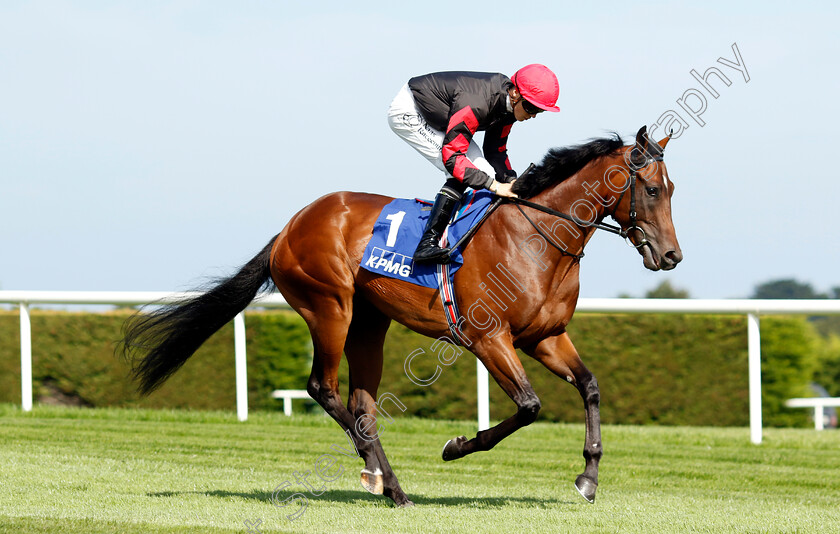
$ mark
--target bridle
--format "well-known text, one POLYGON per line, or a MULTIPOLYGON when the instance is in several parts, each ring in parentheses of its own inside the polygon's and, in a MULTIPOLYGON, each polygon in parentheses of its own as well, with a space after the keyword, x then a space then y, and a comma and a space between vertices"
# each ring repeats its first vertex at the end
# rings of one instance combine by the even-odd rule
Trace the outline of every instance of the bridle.
MULTIPOLYGON (((636 183, 639 171, 643 170, 653 162, 663 162, 663 157, 661 153, 650 157, 646 157, 643 164, 640 167, 632 163, 632 153, 631 156, 631 162, 629 166, 630 172, 630 188, 631 193, 629 213, 630 223, 629 227, 620 234, 629 245, 637 249, 649 244, 643 229, 637 225, 636 198, 636 183), (641 237, 636 245, 629 238, 629 233, 634 230, 640 231, 641 237)), ((615 220, 615 213, 627 190, 626 187, 622 192, 610 216, 615 220)))
MULTIPOLYGON (((615 214, 628 189, 630 190, 630 203, 629 214, 630 224, 626 230, 621 227, 601 222, 586 223, 575 217, 525 199, 508 197, 497 199, 503 202, 513 202, 525 218, 545 240, 564 255, 572 257, 577 261, 584 257, 584 253, 576 254, 568 251, 548 236, 525 212, 522 208, 523 205, 554 216, 568 220, 579 226, 594 227, 620 236, 630 245, 637 249, 649 244, 644 231, 637 223, 636 200, 636 184, 639 172, 655 161, 664 161, 661 154, 646 158, 641 166, 632 163, 633 157, 631 153, 631 162, 628 167, 630 171, 630 181, 629 188, 624 188, 621 193, 610 216, 616 221, 615 214), (634 230, 642 234, 637 244, 633 243, 629 235, 634 230)), ((535 168, 533 162, 521 176, 525 176, 535 168)))

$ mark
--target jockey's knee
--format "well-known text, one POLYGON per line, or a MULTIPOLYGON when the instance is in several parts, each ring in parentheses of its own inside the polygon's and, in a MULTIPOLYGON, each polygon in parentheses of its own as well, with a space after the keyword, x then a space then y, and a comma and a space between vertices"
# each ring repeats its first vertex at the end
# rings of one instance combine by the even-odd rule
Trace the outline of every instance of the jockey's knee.
POLYGON ((466 184, 460 181, 455 178, 449 178, 445 183, 444 188, 445 188, 453 192, 455 196, 459 198, 463 195, 467 188, 466 184))

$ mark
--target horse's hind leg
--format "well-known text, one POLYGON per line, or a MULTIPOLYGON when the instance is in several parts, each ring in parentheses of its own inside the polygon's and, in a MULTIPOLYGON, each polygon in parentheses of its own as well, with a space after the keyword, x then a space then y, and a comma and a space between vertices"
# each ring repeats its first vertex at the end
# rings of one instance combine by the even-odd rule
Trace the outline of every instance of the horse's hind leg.
POLYGON ((585 445, 583 453, 586 463, 584 472, 576 478, 575 487, 587 501, 594 502, 598 481, 598 467, 602 452, 599 405, 600 401, 600 392, 594 375, 585 367, 567 333, 557 336, 547 338, 535 346, 524 350, 530 355, 540 362, 555 374, 573 384, 578 390, 584 402, 586 428, 585 445))
POLYGON ((307 386, 308 392, 352 439, 359 454, 368 466, 381 469, 382 462, 373 443, 361 438, 354 417, 341 401, 339 393, 338 371, 354 312, 354 297, 359 258, 381 205, 352 194, 327 195, 295 215, 277 238, 272 253, 271 272, 273 280, 287 301, 306 321, 313 341, 314 351, 312 370, 307 386))
POLYGON ((343 404, 339 392, 338 371, 351 320, 352 306, 349 302, 336 305, 335 301, 329 301, 305 309, 301 309, 301 313, 309 327, 314 347, 313 366, 307 386, 307 391, 339 425, 342 429, 349 433, 359 454, 367 465, 377 465, 379 460, 374 444, 361 438, 355 427, 355 420, 353 416, 343 404))
POLYGON ((383 345, 391 320, 359 296, 354 301, 354 314, 345 345, 345 352, 349 364, 350 390, 348 408, 354 419, 359 437, 373 446, 375 454, 368 457, 361 475, 362 486, 372 493, 385 495, 401 506, 409 506, 413 504, 404 493, 388 461, 378 437, 378 431, 382 426, 376 424, 382 420, 377 418, 377 393, 382 374, 383 356, 383 345))

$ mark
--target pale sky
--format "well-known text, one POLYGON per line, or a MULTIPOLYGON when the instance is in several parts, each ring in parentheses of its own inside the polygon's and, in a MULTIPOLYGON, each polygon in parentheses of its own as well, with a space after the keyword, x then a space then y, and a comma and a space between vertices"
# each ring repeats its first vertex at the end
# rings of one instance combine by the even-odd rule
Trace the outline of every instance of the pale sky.
POLYGON ((840 9, 836 2, 534 2, 134 2, 4 2, 0 3, 0 203, 0 288, 26 290, 183 290, 210 276, 227 275, 252 257, 296 212, 321 195, 338 190, 368 191, 392 196, 432 198, 442 184, 442 175, 389 130, 384 113, 396 92, 412 76, 440 70, 500 71, 508 75, 527 63, 545 63, 559 75, 561 112, 514 125, 508 146, 511 163, 520 172, 552 147, 576 144, 615 130, 628 139, 671 109, 688 121, 689 127, 667 147, 665 162, 677 189, 673 201, 674 224, 686 259, 671 273, 649 273, 638 254, 613 235, 597 234, 587 248, 581 271, 582 297, 639 296, 665 279, 701 298, 747 297, 757 283, 792 276, 822 291, 840 284, 840 248, 837 244, 840 180, 834 166, 840 119, 840 9), (690 73, 715 66, 731 80, 730 87, 713 78, 718 99, 707 94, 702 128, 676 103, 688 89, 703 89, 690 73), (732 45, 736 42, 750 79, 716 60, 735 61, 732 45))

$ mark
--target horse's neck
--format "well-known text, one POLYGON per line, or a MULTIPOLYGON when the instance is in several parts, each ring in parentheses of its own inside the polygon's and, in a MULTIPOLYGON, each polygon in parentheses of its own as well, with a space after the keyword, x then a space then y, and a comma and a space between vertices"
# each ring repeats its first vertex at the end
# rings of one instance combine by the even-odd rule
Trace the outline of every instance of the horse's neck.
MULTIPOLYGON (((505 272, 508 279, 515 278, 527 291, 529 307, 524 312, 522 321, 542 324, 548 330, 564 326, 573 313, 579 289, 579 256, 597 228, 580 224, 529 207, 507 203, 477 231, 475 239, 488 253, 477 260, 478 272, 484 269, 488 272, 503 267, 510 270, 505 272), (518 208, 527 214, 526 218, 518 208)), ((595 221, 600 222, 612 207, 603 206, 597 201, 609 191, 603 184, 603 174, 612 165, 618 163, 612 158, 600 158, 599 162, 587 165, 576 174, 530 198, 531 201, 569 215, 578 211, 577 217, 587 219, 584 208, 575 209, 576 203, 588 202, 594 212, 595 221), (599 181, 603 187, 595 186, 599 181)))
MULTIPOLYGON (((617 163, 615 156, 602 158, 587 165, 577 173, 553 187, 550 187, 530 199, 534 202, 590 223, 599 223, 614 209, 616 200, 611 194, 606 185, 606 170, 617 163)), ((570 247, 568 252, 581 255, 586 244, 595 233, 596 227, 585 224, 577 224, 549 215, 542 215, 541 220, 551 228, 561 241, 570 247)))

